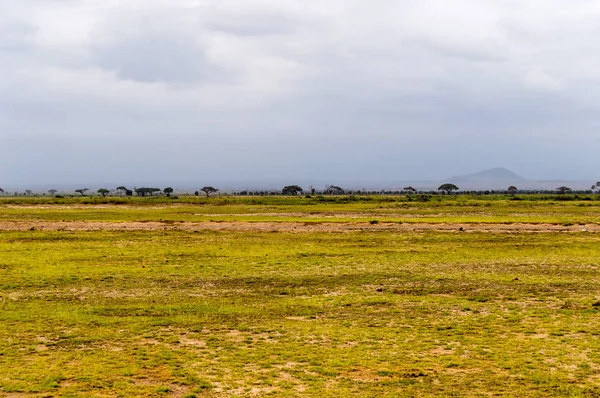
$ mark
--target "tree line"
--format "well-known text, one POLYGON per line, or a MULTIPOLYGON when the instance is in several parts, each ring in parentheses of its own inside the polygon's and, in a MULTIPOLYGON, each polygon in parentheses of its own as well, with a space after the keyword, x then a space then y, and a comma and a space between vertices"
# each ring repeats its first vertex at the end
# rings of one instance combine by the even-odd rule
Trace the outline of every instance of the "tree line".
MULTIPOLYGON (((457 185, 450 183, 444 183, 438 187, 437 191, 427 190, 418 190, 410 186, 405 187, 400 190, 348 190, 336 185, 326 185, 324 190, 318 190, 311 186, 306 190, 298 185, 290 185, 283 187, 280 191, 274 190, 244 190, 232 192, 233 195, 245 196, 250 195, 258 196, 269 195, 286 195, 293 196, 301 194, 314 195, 342 195, 347 194, 351 195, 370 194, 393 195, 429 194, 440 193, 448 195, 461 190, 457 185)), ((130 189, 124 186, 120 186, 112 190, 104 188, 97 189, 96 194, 106 197, 113 193, 119 196, 133 196, 144 197, 162 195, 169 197, 175 192, 171 186, 163 189, 154 187, 143 187, 130 189)), ((509 186, 506 190, 460 191, 464 193, 482 193, 486 194, 495 193, 515 194, 520 193, 556 193, 563 194, 574 193, 572 188, 565 186, 558 187, 554 190, 520 190, 515 186, 509 186)), ((208 197, 221 191, 213 186, 205 186, 194 192, 197 197, 202 194, 208 197)), ((32 190, 28 189, 22 192, 13 192, 14 196, 30 196, 35 194, 32 190)), ((72 191, 81 196, 86 196, 91 189, 82 188, 72 191)), ((581 193, 591 193, 595 190, 600 190, 600 181, 591 186, 590 191, 577 191, 581 193)), ((51 189, 46 192, 52 196, 62 197, 57 189, 51 189)), ((0 194, 8 194, 4 189, 0 188, 0 194)))

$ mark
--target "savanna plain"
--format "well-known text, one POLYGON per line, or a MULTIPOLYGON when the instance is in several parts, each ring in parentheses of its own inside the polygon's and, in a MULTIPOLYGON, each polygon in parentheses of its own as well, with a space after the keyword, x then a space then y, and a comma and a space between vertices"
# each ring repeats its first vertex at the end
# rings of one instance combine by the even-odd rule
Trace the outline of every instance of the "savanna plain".
POLYGON ((56 198, 0 198, 0 396, 193 397, 332 397, 548 396, 599 397, 600 389, 600 195, 512 196, 439 195, 435 196, 302 197, 56 198))

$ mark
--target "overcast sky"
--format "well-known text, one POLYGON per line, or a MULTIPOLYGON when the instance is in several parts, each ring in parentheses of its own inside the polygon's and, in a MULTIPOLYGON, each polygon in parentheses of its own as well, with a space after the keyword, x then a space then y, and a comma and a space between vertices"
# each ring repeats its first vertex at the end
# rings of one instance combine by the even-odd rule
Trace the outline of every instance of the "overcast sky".
POLYGON ((397 180, 438 179, 502 165, 530 179, 600 179, 600 0, 213 0, 0 0, 0 185, 87 182, 177 181, 278 180, 397 180))

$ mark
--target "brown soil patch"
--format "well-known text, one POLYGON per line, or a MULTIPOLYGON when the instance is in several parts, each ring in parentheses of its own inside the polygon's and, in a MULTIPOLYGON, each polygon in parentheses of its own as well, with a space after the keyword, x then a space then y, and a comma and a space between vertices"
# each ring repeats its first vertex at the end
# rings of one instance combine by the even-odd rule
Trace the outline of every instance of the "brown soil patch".
POLYGON ((454 350, 452 349, 446 349, 446 347, 438 347, 434 349, 432 349, 428 352, 433 355, 450 355, 454 354, 454 350))
POLYGON ((376 371, 373 369, 362 367, 356 367, 351 370, 342 372, 337 378, 345 378, 360 382, 369 382, 388 381, 391 379, 417 379, 425 377, 429 375, 421 371, 399 371, 395 372, 383 371, 376 371))
POLYGON ((185 335, 181 335, 179 339, 181 345, 193 346, 198 347, 206 347, 206 342, 203 340, 198 340, 189 338, 185 335))
POLYGON ((391 223, 381 222, 375 225, 361 222, 333 222, 329 223, 281 222, 245 222, 239 221, 217 222, 180 222, 173 224, 161 222, 104 222, 82 221, 0 221, 0 231, 96 231, 131 230, 135 231, 150 230, 174 230, 197 231, 213 230, 220 231, 282 232, 341 232, 374 231, 443 231, 459 233, 482 232, 507 233, 528 232, 544 233, 571 232, 585 232, 596 233, 600 232, 600 225, 596 224, 566 226, 552 224, 502 223, 452 224, 442 223, 391 223), (462 227, 463 231, 458 230, 462 227))
POLYGON ((373 382, 378 381, 383 378, 379 376, 372 370, 367 368, 361 367, 357 367, 349 371, 343 372, 339 377, 344 378, 350 379, 354 381, 367 382, 373 382))

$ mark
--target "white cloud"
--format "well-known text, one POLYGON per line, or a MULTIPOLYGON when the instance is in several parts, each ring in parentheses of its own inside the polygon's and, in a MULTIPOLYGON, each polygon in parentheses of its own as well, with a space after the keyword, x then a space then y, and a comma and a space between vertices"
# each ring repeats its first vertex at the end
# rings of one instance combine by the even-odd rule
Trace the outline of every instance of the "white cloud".
MULTIPOLYGON (((46 66, 51 63, 78 78, 78 69, 101 68, 114 73, 117 79, 154 83, 187 84, 201 96, 207 85, 219 87, 229 94, 232 84, 241 91, 258 90, 262 99, 272 96, 277 100, 295 90, 302 92, 316 82, 315 90, 333 88, 358 86, 375 96, 393 91, 415 91, 430 92, 443 87, 458 86, 487 91, 484 96, 525 81, 526 87, 569 88, 569 80, 598 79, 598 71, 585 59, 597 60, 596 25, 599 7, 596 1, 579 1, 577 7, 566 7, 559 1, 506 1, 484 2, 469 0, 451 3, 439 0, 410 1, 344 2, 333 1, 311 2, 258 0, 218 1, 92 1, 43 2, 23 0, 22 13, 31 12, 31 21, 36 27, 36 52, 30 60, 46 66)), ((19 36, 19 29, 7 27, 14 35, 19 36)))
POLYGON ((538 69, 532 69, 525 75, 524 80, 525 85, 529 88, 537 90, 548 91, 559 91, 565 89, 565 84, 548 74, 542 70, 538 69))

